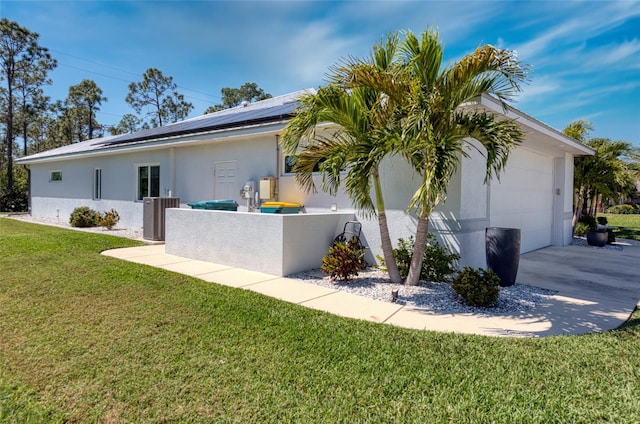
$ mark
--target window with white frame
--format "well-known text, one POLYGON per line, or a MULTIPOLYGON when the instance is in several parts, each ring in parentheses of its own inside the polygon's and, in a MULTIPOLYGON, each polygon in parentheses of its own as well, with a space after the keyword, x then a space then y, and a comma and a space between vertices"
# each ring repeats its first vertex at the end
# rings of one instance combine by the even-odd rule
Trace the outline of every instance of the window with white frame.
POLYGON ((53 170, 55 171, 50 171, 50 177, 49 181, 52 182, 58 182, 62 181, 62 171, 60 170, 53 170))
MULTIPOLYGON (((286 174, 293 173, 293 167, 295 163, 296 157, 297 156, 285 156, 284 159, 284 173, 286 174)), ((318 161, 314 166, 313 172, 319 172, 320 170, 320 166, 326 159, 323 158, 318 161)))
POLYGON ((144 197, 159 197, 160 191, 160 165, 139 165, 137 168, 137 200, 143 200, 144 197))
POLYGON ((102 189, 102 170, 98 168, 97 167, 94 171, 94 189, 93 198, 97 200, 97 199, 101 199, 102 189))

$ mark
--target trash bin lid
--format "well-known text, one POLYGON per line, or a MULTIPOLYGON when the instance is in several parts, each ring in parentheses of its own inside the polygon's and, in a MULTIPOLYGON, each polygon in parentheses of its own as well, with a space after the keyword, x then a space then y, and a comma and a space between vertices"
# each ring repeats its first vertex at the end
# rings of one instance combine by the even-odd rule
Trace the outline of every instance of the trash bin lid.
POLYGON ((290 208, 300 208, 302 205, 298 203, 282 202, 277 202, 273 201, 271 202, 265 202, 260 205, 263 207, 271 207, 271 208, 275 207, 290 208))
POLYGON ((205 205, 209 204, 214 205, 227 205, 238 206, 238 205, 235 200, 231 199, 227 199, 223 200, 207 200, 197 201, 186 203, 190 206, 195 205, 205 205))

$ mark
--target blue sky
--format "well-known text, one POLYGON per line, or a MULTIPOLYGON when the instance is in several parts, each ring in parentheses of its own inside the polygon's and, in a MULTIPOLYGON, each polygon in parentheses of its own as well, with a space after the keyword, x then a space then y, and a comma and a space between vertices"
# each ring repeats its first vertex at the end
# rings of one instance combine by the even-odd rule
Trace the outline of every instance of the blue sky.
POLYGON ((40 44, 49 49, 60 65, 50 74, 54 84, 46 89, 53 100, 64 100, 70 87, 85 79, 93 79, 108 98, 97 117, 101 124, 116 124, 124 113, 135 113, 124 101, 130 82, 139 81, 146 68, 154 67, 171 76, 195 107, 192 117, 201 114, 209 105, 220 103, 220 89, 254 82, 274 96, 324 84, 324 74, 329 66, 348 56, 365 57, 386 32, 409 29, 418 34, 428 27, 437 27, 445 46, 447 60, 455 60, 484 43, 518 51, 521 61, 532 66, 531 80, 514 106, 560 131, 571 120, 588 119, 595 126, 592 136, 626 140, 640 146, 640 2, 634 1, 346 1, 342 2, 326 1, 176 1, 24 1, 0 0, 0 15, 40 34, 40 44))

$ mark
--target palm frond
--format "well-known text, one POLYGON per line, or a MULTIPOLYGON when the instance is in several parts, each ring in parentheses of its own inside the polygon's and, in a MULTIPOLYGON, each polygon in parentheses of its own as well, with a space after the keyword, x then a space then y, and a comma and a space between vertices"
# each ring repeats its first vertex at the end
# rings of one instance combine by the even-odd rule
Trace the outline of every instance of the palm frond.
POLYGON ((456 113, 456 118, 461 134, 476 140, 481 144, 484 150, 476 149, 486 157, 486 168, 485 183, 495 176, 498 179, 507 162, 511 150, 516 146, 522 143, 524 136, 522 130, 515 120, 511 119, 499 119, 493 114, 481 111, 473 112, 460 112, 456 113))

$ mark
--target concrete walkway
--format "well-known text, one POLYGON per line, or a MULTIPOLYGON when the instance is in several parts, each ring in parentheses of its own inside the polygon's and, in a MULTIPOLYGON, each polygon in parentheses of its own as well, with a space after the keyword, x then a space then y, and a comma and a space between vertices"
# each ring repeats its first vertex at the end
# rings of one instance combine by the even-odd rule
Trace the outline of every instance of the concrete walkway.
POLYGON ((525 313, 508 315, 451 314, 437 313, 371 299, 291 279, 166 254, 163 244, 104 251, 104 255, 161 268, 223 285, 250 290, 289 302, 343 316, 415 329, 488 335, 492 336, 537 337, 553 335, 573 335, 614 329, 626 321, 634 310, 640 298, 640 246, 625 246, 623 251, 608 250, 577 246, 551 247, 521 255, 517 283, 537 286, 557 291, 547 302, 525 313))

